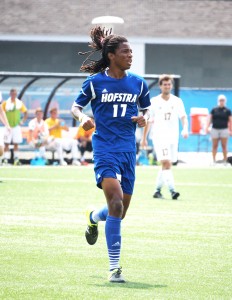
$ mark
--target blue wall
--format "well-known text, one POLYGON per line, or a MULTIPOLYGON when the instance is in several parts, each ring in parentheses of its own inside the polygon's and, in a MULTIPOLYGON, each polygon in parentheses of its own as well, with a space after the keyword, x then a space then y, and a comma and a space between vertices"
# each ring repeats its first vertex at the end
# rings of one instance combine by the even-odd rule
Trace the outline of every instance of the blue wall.
MULTIPOLYGON (((219 94, 224 94, 227 98, 227 107, 232 110, 232 90, 219 90, 197 89, 186 89, 180 89, 180 97, 183 101, 185 106, 186 112, 189 118, 189 123, 191 127, 190 111, 191 107, 208 108, 209 113, 213 107, 217 105, 217 98, 219 94)), ((209 135, 204 136, 190 135, 188 139, 180 138, 179 149, 180 152, 192 152, 198 151, 198 142, 200 142, 199 148, 200 152, 211 151, 211 141, 209 135)), ((230 137, 228 146, 228 150, 232 153, 232 137, 230 137)), ((219 147, 219 151, 221 151, 221 147, 219 147)))
MULTIPOLYGON (((227 107, 232 110, 232 89, 201 89, 181 88, 180 91, 179 97, 183 100, 188 117, 189 121, 189 129, 191 129, 191 122, 190 111, 192 107, 204 108, 208 108, 210 113, 211 109, 217 105, 217 98, 219 94, 224 94, 227 98, 227 107)), ((190 133, 189 139, 183 139, 180 135, 179 148, 179 152, 197 152, 195 151, 204 152, 211 152, 211 146, 212 148, 211 140, 209 135, 198 135, 190 133)), ((157 95, 161 92, 157 86, 150 91, 151 98, 157 95)), ((229 137, 228 148, 229 152, 232 152, 232 137, 229 137)), ((218 151, 221 152, 221 148, 219 145, 218 151)), ((180 124, 180 132, 182 128, 180 124)))

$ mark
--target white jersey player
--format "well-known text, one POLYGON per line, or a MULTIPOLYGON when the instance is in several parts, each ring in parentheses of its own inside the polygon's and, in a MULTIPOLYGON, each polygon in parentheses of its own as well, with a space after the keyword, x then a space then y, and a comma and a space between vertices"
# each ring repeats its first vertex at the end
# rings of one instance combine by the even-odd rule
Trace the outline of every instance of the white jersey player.
POLYGON ((181 195, 175 191, 174 180, 171 169, 172 163, 177 161, 179 136, 179 119, 181 120, 183 128, 182 135, 184 138, 188 138, 188 121, 183 102, 181 99, 171 94, 171 91, 173 86, 172 77, 168 75, 162 75, 159 80, 159 85, 161 90, 161 94, 151 99, 150 116, 150 122, 144 130, 141 142, 141 146, 144 147, 147 145, 147 135, 151 127, 152 131, 151 135, 154 148, 157 158, 157 160, 161 162, 161 169, 158 174, 155 192, 153 196, 155 198, 162 198, 161 189, 164 184, 167 184, 173 200, 176 199, 181 195))

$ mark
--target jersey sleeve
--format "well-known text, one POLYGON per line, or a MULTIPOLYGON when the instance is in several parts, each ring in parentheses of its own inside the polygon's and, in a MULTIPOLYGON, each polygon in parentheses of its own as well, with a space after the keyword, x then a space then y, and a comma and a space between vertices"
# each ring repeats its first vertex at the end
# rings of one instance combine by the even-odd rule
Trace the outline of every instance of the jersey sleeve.
POLYGON ((28 112, 27 111, 27 109, 25 105, 24 104, 23 102, 22 105, 21 109, 20 109, 22 113, 28 112))
POLYGON ((94 89, 92 79, 91 81, 91 77, 88 77, 84 82, 81 89, 79 94, 74 102, 74 106, 76 106, 85 107, 90 101, 96 97, 94 89))
POLYGON ((147 84, 145 80, 142 80, 141 83, 141 92, 139 96, 139 109, 141 110, 148 109, 150 106, 151 105, 149 92, 147 84))
POLYGON ((3 110, 5 113, 6 111, 6 101, 5 101, 4 102, 3 101, 1 105, 3 110))

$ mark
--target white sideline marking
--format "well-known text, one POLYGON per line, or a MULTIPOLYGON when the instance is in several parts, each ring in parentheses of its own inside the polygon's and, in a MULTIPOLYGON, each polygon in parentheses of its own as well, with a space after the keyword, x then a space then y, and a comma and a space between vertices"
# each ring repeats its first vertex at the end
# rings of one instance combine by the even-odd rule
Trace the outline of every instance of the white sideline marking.
POLYGON ((61 182, 68 183, 66 182, 74 183, 79 182, 84 183, 88 183, 92 181, 88 179, 85 180, 85 179, 78 180, 72 179, 54 179, 46 178, 48 179, 42 178, 18 178, 14 177, 10 178, 11 177, 6 178, 2 178, 1 176, 1 180, 4 181, 19 181, 36 182, 45 182, 49 183, 52 182, 57 183, 61 182))
MULTIPOLYGON (((92 179, 54 179, 46 178, 48 179, 40 178, 29 178, 5 177, 1 178, 2 181, 18 181, 37 182, 52 182, 57 183, 61 182, 68 183, 68 182, 73 183, 90 183, 94 181, 94 177, 93 175, 92 179)), ((193 186, 212 187, 232 187, 232 184, 228 183, 227 184, 219 183, 205 183, 189 182, 185 183, 181 182, 176 182, 176 185, 179 186, 193 186)), ((149 182, 137 181, 136 180, 135 185, 154 185, 154 182, 149 182)))

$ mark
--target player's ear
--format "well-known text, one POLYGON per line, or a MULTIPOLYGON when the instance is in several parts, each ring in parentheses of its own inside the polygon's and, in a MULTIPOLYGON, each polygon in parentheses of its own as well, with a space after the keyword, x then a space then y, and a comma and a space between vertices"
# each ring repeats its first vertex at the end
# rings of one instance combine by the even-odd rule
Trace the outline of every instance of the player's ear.
POLYGON ((110 61, 113 59, 114 55, 114 54, 110 52, 107 54, 110 61))

